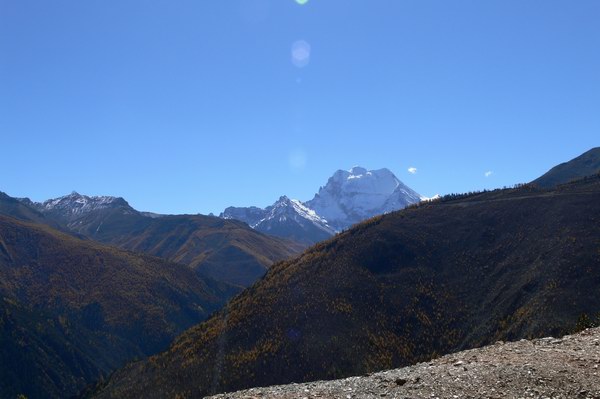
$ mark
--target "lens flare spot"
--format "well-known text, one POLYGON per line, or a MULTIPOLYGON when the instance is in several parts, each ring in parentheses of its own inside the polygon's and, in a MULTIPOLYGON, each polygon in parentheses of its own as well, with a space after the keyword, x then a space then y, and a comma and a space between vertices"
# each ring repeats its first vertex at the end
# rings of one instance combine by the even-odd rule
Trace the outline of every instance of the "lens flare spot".
POLYGON ((307 4, 309 0, 295 0, 297 4, 302 5, 303 5, 307 4))
POLYGON ((303 149, 298 148, 294 150, 289 154, 288 161, 291 169, 296 172, 302 171, 306 167, 307 161, 307 155, 303 149))
POLYGON ((301 68, 305 67, 309 64, 311 55, 311 48, 310 44, 303 40, 298 40, 292 44, 291 53, 292 58, 292 62, 296 67, 301 68))

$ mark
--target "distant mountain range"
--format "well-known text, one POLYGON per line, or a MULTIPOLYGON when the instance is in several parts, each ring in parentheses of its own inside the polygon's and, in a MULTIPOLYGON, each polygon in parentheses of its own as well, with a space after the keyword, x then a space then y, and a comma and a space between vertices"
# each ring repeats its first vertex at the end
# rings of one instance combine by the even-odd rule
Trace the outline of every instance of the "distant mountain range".
POLYGON ((21 212, 28 215, 28 220, 45 223, 50 223, 72 233, 125 249, 145 253, 187 265, 196 270, 199 274, 232 284, 246 286, 251 284, 264 274, 267 268, 276 261, 285 259, 301 250, 302 246, 293 242, 259 233, 240 222, 201 215, 161 215, 137 211, 129 205, 127 201, 119 197, 100 196, 92 197, 74 192, 68 195, 39 203, 33 202, 27 198, 19 199, 21 212))
POLYGON ((369 171, 361 167, 355 167, 348 171, 338 170, 310 201, 304 202, 283 196, 274 204, 264 209, 253 207, 230 207, 220 214, 220 218, 241 220, 257 230, 269 234, 307 244, 313 244, 323 240, 357 223, 374 216, 402 209, 423 199, 420 195, 400 181, 389 169, 382 169, 369 171))
POLYGON ((38 204, 26 198, 17 199, 0 192, 0 398, 13 398, 22 392, 33 398, 50 398, 69 397, 132 359, 148 356, 163 348, 184 329, 206 318, 225 304, 226 300, 262 276, 273 262, 287 258, 301 249, 297 244, 263 234, 248 227, 246 223, 199 215, 160 215, 137 212, 122 197, 91 197, 74 193, 38 204), (136 252, 129 252, 105 245, 109 244, 136 252))
POLYGON ((600 190, 600 174, 550 190, 530 186, 464 195, 451 195, 363 222, 329 240, 314 246, 297 258, 272 267, 264 278, 235 298, 213 318, 183 333, 168 350, 147 361, 131 364, 114 374, 107 384, 100 387, 95 398, 126 398, 201 397, 210 393, 227 392, 250 387, 339 378, 426 361, 443 354, 505 340, 564 334, 574 327, 581 315, 595 315, 600 312, 600 190))
POLYGON ((207 393, 259 385, 349 376, 432 358, 444 353, 506 339, 552 334, 557 335, 569 330, 578 318, 600 312, 596 291, 600 283, 600 177, 595 166, 596 149, 549 172, 553 184, 529 184, 516 188, 422 200, 386 170, 370 171, 360 168, 337 172, 311 201, 305 203, 284 197, 268 208, 230 208, 230 214, 247 222, 199 215, 161 215, 134 210, 122 197, 89 197, 77 193, 38 203, 0 193, 0 399, 13 399, 23 392, 31 399, 70 397, 86 386, 98 397, 196 397, 207 393), (195 324, 175 340, 169 350, 119 370, 107 382, 101 379, 130 360, 143 359, 165 348, 183 330, 195 324), (337 235, 292 258, 308 242, 332 236, 337 235), (291 237, 304 245, 274 235, 291 237), (414 204, 396 213, 392 210, 414 204))

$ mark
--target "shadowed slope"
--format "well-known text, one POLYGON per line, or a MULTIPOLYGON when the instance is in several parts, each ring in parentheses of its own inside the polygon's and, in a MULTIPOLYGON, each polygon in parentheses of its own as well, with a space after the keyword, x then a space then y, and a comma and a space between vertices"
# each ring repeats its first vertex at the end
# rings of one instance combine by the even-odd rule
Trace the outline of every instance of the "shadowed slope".
POLYGON ((577 157, 569 161, 556 166, 542 176, 532 182, 532 183, 544 188, 550 188, 584 177, 600 173, 600 147, 596 147, 577 157))
POLYGON ((47 217, 33 207, 31 201, 27 199, 18 199, 11 197, 0 191, 0 215, 9 216, 19 220, 44 224, 48 225, 57 229, 61 229, 60 224, 50 218, 47 217))
POLYGON ((509 340, 532 336, 557 335, 574 325, 580 313, 596 314, 600 308, 600 177, 595 177, 554 191, 537 190, 529 187, 478 194, 454 200, 445 199, 369 220, 327 242, 317 245, 294 260, 275 265, 262 280, 236 298, 214 317, 182 334, 168 351, 120 370, 98 393, 99 398, 174 397, 192 398, 210 393, 235 390, 247 387, 336 378, 406 365, 457 350, 479 346, 501 339, 509 340))
POLYGON ((135 234, 130 234, 106 240, 123 248, 154 255, 188 265, 202 275, 233 284, 244 286, 250 285, 265 274, 266 270, 276 261, 285 259, 300 251, 302 247, 289 241, 269 236, 253 230, 241 222, 200 215, 179 215, 177 216, 166 216, 151 220, 144 228, 135 234))
MULTIPOLYGON (((146 253, 190 266, 202 276, 206 276, 235 285, 248 286, 264 275, 266 269, 276 261, 286 259, 300 252, 305 247, 287 240, 269 236, 258 232, 241 222, 200 215, 158 215, 140 212, 131 207, 122 197, 91 197, 75 193, 40 203, 34 203, 27 199, 19 200, 7 198, 21 207, 23 213, 28 212, 46 219, 19 218, 49 224, 60 225, 64 229, 103 243, 138 252, 146 253)), ((0 214, 2 211, 2 204, 0 200, 0 214)), ((10 216, 16 216, 8 212, 4 212, 10 216)))
POLYGON ((236 292, 235 288, 199 277, 188 267, 153 257, 140 255, 78 239, 45 226, 20 221, 0 215, 0 363, 1 397, 14 398, 17 393, 25 393, 30 397, 66 397, 74 394, 88 383, 113 370, 134 357, 143 357, 165 348, 175 336, 188 327, 206 318, 236 292))

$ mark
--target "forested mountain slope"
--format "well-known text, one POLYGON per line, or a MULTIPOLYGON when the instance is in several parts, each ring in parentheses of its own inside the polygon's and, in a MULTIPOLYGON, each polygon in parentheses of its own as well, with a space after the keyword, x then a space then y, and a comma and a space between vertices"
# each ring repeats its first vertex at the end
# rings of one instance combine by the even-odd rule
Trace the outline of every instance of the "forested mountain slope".
MULTIPOLYGON (((68 195, 39 203, 35 203, 27 199, 21 199, 21 208, 44 219, 32 219, 39 222, 60 226, 63 230, 107 244, 134 251, 161 257, 167 260, 185 264, 195 270, 198 274, 228 283, 243 286, 250 285, 264 274, 267 268, 277 261, 285 259, 300 252, 305 247, 296 243, 257 232, 241 222, 202 215, 155 215, 137 211, 122 198, 118 197, 101 196, 91 197, 74 192, 68 195)), ((13 198, 11 202, 19 202, 13 198)), ((15 215, 7 212, 10 217, 15 215)))
POLYGON ((117 372, 97 393, 98 398, 179 397, 187 398, 257 386, 336 378, 403 366, 451 352, 481 346, 495 341, 561 334, 571 329, 581 314, 596 314, 600 308, 600 176, 594 177, 552 190, 542 190, 531 186, 462 196, 451 196, 369 220, 309 250, 295 259, 274 265, 264 278, 232 301, 213 318, 183 333, 168 350, 146 361, 133 364, 117 372))
POLYGON ((67 397, 133 358, 141 358, 163 349, 184 329, 206 318, 225 303, 239 289, 197 275, 190 268, 154 257, 137 254, 102 245, 90 240, 82 240, 45 226, 0 216, 0 397, 13 399, 21 392, 32 398, 67 397))

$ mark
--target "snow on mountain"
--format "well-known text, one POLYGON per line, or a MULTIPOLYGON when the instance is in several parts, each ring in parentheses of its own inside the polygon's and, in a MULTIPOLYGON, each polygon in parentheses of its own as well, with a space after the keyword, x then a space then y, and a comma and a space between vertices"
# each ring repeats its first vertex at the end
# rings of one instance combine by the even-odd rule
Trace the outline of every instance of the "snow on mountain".
POLYGON ((82 195, 76 192, 72 192, 71 194, 55 199, 46 200, 42 205, 44 209, 49 210, 64 209, 70 211, 71 213, 78 214, 88 212, 92 210, 108 208, 113 206, 116 204, 121 204, 126 203, 124 199, 110 196, 91 196, 82 195))
POLYGON ((220 216, 220 218, 241 220, 245 222, 253 228, 264 233, 280 237, 291 239, 300 243, 308 244, 312 244, 330 237, 335 234, 335 230, 328 225, 326 220, 317 215, 313 210, 306 207, 301 201, 283 196, 272 205, 264 209, 256 207, 228 207, 220 216))
POLYGON ((245 222, 255 229, 270 234, 302 241, 306 243, 314 243, 327 238, 344 229, 367 218, 401 209, 421 200, 421 196, 404 184, 388 169, 369 170, 357 166, 348 171, 338 170, 319 191, 312 200, 305 203, 283 196, 273 205, 264 209, 253 207, 229 207, 219 216, 226 219, 237 219, 245 222))
POLYGON ((263 209, 253 206, 249 207, 228 207, 221 213, 219 217, 226 219, 233 219, 241 221, 247 223, 250 227, 255 228, 258 223, 266 217, 268 213, 268 209, 263 209))
POLYGON ((266 209, 267 214, 262 220, 258 222, 256 226, 259 227, 268 221, 275 220, 281 222, 285 222, 289 217, 297 221, 300 219, 310 221, 323 230, 333 234, 333 230, 327 225, 327 221, 316 214, 314 210, 308 208, 298 200, 290 199, 286 196, 282 196, 275 204, 266 209))
MULTIPOLYGON (((66 222, 70 222, 92 212, 107 209, 119 208, 124 213, 137 213, 123 198, 108 196, 90 196, 82 195, 76 192, 72 192, 71 194, 57 198, 47 200, 42 203, 29 201, 29 205, 43 213, 52 215, 66 222)), ((21 201, 25 202, 29 199, 24 199, 21 201)))
POLYGON ((311 244, 321 241, 330 237, 336 232, 327 223, 327 221, 320 217, 312 210, 303 205, 300 201, 283 196, 273 205, 266 208, 267 214, 261 221, 256 224, 255 229, 268 234, 291 239, 300 243, 311 244))
POLYGON ((382 209, 383 213, 387 213, 399 210, 405 208, 410 205, 421 201, 422 197, 413 190, 404 185, 401 181, 399 185, 393 192, 384 205, 382 209))
POLYGON ((330 178, 325 186, 320 189, 313 199, 304 204, 312 209, 319 215, 327 220, 332 227, 339 231, 368 218, 381 214, 401 209, 409 205, 420 201, 420 195, 400 181, 389 169, 382 169, 369 171, 361 167, 355 167, 348 171, 339 170, 330 178))

